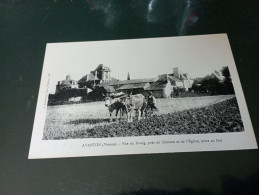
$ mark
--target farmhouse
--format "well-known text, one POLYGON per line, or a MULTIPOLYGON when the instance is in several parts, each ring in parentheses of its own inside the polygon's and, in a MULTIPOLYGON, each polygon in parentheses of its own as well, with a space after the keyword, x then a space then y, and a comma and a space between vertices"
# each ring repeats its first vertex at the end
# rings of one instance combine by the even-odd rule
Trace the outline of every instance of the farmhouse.
MULTIPOLYGON (((188 74, 189 73, 184 73, 177 67, 175 68, 173 68, 173 74, 169 74, 170 79, 175 81, 175 85, 178 86, 182 87, 187 91, 190 89, 194 81, 194 79, 190 78, 188 74)), ((174 83, 173 84, 174 86, 174 83)))
POLYGON ((68 89, 74 89, 78 88, 78 84, 76 80, 72 80, 70 75, 67 75, 65 80, 59 81, 58 80, 58 84, 56 86, 56 93, 61 93, 59 92, 64 91, 68 89))

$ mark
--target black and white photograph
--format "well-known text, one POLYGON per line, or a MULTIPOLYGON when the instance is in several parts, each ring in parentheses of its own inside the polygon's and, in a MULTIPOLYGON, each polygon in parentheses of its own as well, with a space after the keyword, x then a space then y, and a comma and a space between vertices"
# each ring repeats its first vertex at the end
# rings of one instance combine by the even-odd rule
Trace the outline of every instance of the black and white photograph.
MULTIPOLYGON (((148 78, 131 79, 130 70, 130 66, 124 69, 128 68, 128 74, 124 75, 124 80, 113 77, 112 64, 108 67, 103 64, 99 64, 95 69, 79 79, 75 80, 68 74, 65 78, 57 83, 55 93, 49 95, 46 120, 44 130, 43 139, 59 139, 117 137, 180 134, 193 134, 237 132, 245 131, 243 125, 235 95, 228 67, 222 67, 218 70, 213 71, 206 75, 199 75, 199 77, 191 78, 191 73, 182 72, 180 67, 174 67, 168 66, 168 70, 163 74, 148 78)), ((147 71, 152 71, 147 67, 147 71)))
MULTIPOLYGON (((170 140, 177 136, 199 136, 199 139, 193 139, 194 143, 201 143, 202 136, 214 135, 219 136, 216 142, 222 142, 221 136, 226 136, 231 139, 236 139, 235 136, 242 137, 246 140, 248 135, 253 139, 253 131, 235 66, 226 34, 213 35, 143 39, 89 42, 65 43, 53 43, 47 44, 40 91, 35 122, 37 137, 42 143, 60 141, 74 141, 111 140, 120 147, 120 138, 127 139, 161 139, 166 137, 170 140), (41 125, 37 124, 37 118, 41 125)), ((257 147, 255 141, 250 141, 251 146, 246 147, 257 147)), ((183 145, 193 142, 184 138, 183 145)), ((140 141, 133 144, 141 143, 145 146, 150 142, 140 141)), ((222 143, 222 150, 229 143, 222 143)), ((177 151, 181 151, 181 146, 177 145, 177 151)), ((164 152, 172 151, 175 149, 169 148, 164 152)), ((211 150, 206 148, 196 150, 211 150)), ((236 147, 230 143, 231 148, 236 147)), ((174 143, 172 140, 167 143, 174 143)))

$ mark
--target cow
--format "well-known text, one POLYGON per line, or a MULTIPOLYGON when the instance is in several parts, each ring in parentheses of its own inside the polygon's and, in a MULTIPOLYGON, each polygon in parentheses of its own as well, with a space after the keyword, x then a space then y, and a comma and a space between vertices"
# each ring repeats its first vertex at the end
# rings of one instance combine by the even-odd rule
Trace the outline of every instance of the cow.
POLYGON ((125 111, 126 114, 127 112, 126 107, 124 102, 123 99, 124 98, 116 98, 106 97, 105 100, 105 106, 108 107, 109 112, 110 116, 110 122, 112 122, 112 114, 114 111, 114 110, 116 111, 115 115, 116 117, 116 121, 118 120, 117 115, 118 117, 118 113, 120 110, 120 119, 125 111))
POLYGON ((146 111, 147 106, 147 102, 145 98, 146 97, 141 94, 137 94, 135 95, 131 95, 127 98, 126 99, 125 103, 126 109, 128 120, 128 122, 132 122, 133 120, 133 116, 134 110, 137 114, 138 112, 138 120, 140 120, 144 113, 145 111, 145 117, 147 114, 147 109, 146 111))

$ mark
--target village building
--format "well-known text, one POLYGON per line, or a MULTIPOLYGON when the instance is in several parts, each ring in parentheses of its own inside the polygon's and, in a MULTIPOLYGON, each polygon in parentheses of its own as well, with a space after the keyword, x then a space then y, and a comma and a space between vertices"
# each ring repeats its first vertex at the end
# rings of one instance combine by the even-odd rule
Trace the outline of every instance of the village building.
MULTIPOLYGON (((170 97, 173 91, 177 88, 183 88, 183 82, 179 79, 175 78, 177 77, 171 76, 174 74, 161 74, 163 75, 159 75, 154 81, 146 90, 147 92, 151 92, 153 93, 155 97, 160 98, 170 97)), ((147 94, 146 92, 145 94, 147 94)))
POLYGON ((171 96, 172 90, 173 90, 170 82, 164 83, 158 83, 156 82, 151 84, 145 89, 143 94, 146 96, 148 96, 149 92, 152 92, 152 95, 154 95, 154 97, 159 98, 166 98, 171 96))
POLYGON ((123 92, 129 94, 138 94, 140 93, 146 96, 151 92, 153 93, 155 97, 160 98, 170 97, 174 89, 178 88, 182 88, 186 91, 188 91, 191 87, 193 83, 193 79, 189 78, 188 74, 180 72, 178 68, 174 68, 172 74, 167 74, 159 75, 157 78, 139 79, 126 80, 118 81, 113 81, 102 83, 101 83, 95 86, 98 88, 102 88, 103 89, 105 94, 107 94, 117 92, 123 92))
POLYGON ((69 89, 74 89, 78 88, 78 82, 75 80, 71 79, 71 76, 69 75, 67 75, 65 79, 66 80, 58 81, 58 84, 56 86, 56 94, 69 89))
POLYGON ((216 71, 212 72, 212 73, 207 75, 204 77, 200 77, 195 79, 194 82, 195 85, 199 85, 206 80, 214 79, 222 83, 224 80, 224 76, 220 73, 222 72, 216 71))
POLYGON ((188 74, 189 73, 184 73, 177 67, 175 68, 173 68, 173 74, 169 74, 170 79, 175 81, 175 86, 174 83, 172 83, 174 86, 181 87, 185 89, 187 91, 191 88, 194 81, 194 79, 190 78, 188 74))
POLYGON ((101 83, 107 83, 111 81, 115 81, 118 80, 112 77, 111 76, 111 71, 109 67, 102 65, 104 64, 99 64, 96 69, 92 71, 88 74, 82 77, 78 82, 79 88, 88 88, 92 89, 97 85, 101 83))
POLYGON ((100 98, 116 92, 123 92, 129 94, 142 94, 147 96, 151 91, 155 97, 160 98, 171 97, 173 91, 179 88, 188 91, 191 87, 193 83, 193 79, 189 78, 188 74, 180 71, 179 68, 173 68, 173 73, 169 74, 163 74, 158 76, 154 78, 136 79, 130 79, 129 72, 127 76, 127 80, 119 80, 111 77, 111 69, 103 64, 99 64, 96 69, 87 74, 81 78, 78 82, 71 79, 70 75, 67 75, 66 79, 62 81, 59 81, 56 87, 56 93, 63 92, 69 89, 76 89, 70 97, 74 97, 74 94, 87 94, 92 91, 91 95, 89 94, 92 98, 96 97, 100 99, 100 98))
POLYGON ((137 83, 126 84, 122 86, 117 89, 118 92, 122 92, 130 94, 138 94, 143 93, 143 92, 146 88, 150 86, 150 83, 146 82, 135 82, 137 83))
POLYGON ((211 74, 206 76, 205 79, 216 79, 220 82, 223 82, 224 80, 224 76, 222 76, 221 72, 217 71, 212 72, 211 74))
POLYGON ((130 93, 135 94, 141 93, 155 80, 152 78, 148 78, 144 79, 135 79, 129 80, 113 81, 106 83, 102 83, 96 86, 99 87, 104 87, 108 86, 113 87, 114 91, 123 92, 130 94, 130 93))

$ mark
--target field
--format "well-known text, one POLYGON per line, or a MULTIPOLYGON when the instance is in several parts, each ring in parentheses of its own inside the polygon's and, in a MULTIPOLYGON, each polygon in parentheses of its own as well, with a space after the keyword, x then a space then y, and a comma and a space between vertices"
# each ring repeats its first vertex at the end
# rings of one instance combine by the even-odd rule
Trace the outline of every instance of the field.
POLYGON ((69 105, 51 106, 48 107, 44 132, 43 139, 67 139, 76 138, 99 137, 111 137, 134 136, 172 134, 186 134, 230 132, 239 131, 243 131, 243 126, 237 104, 234 95, 224 95, 220 96, 214 96, 179 98, 157 99, 157 107, 159 111, 147 119, 130 123, 126 123, 126 116, 119 122, 109 122, 109 114, 108 109, 104 106, 104 102, 95 102, 80 104, 69 105))

